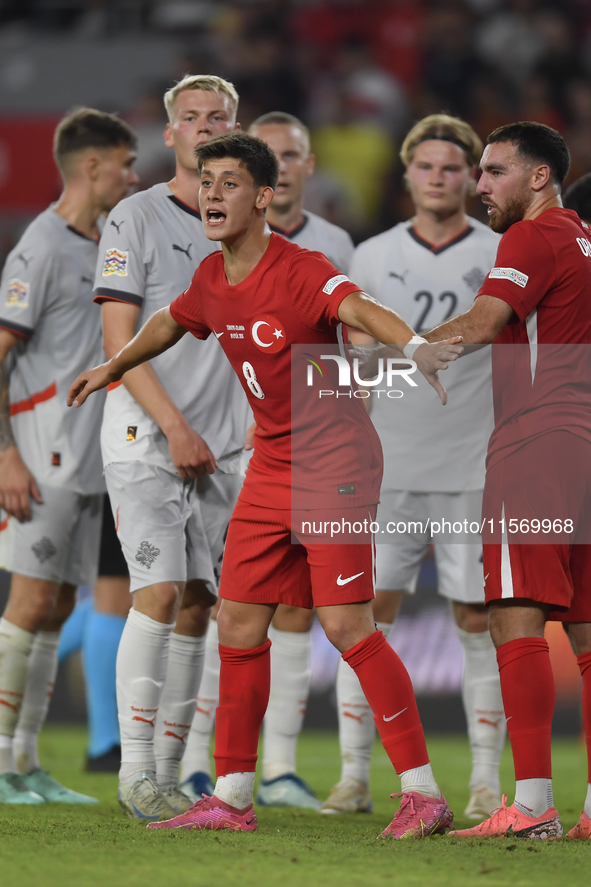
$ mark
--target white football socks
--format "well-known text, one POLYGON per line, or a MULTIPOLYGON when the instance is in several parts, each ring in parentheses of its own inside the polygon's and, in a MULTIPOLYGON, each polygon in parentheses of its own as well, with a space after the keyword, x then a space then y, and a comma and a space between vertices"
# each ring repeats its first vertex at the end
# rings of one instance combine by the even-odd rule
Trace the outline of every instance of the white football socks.
POLYGON ((469 633, 456 626, 457 633, 464 649, 464 665, 462 695, 472 754, 472 772, 469 786, 473 789, 484 784, 493 789, 496 794, 500 794, 499 765, 505 739, 506 727, 495 647, 488 631, 480 633, 469 633))
POLYGON ((46 719, 52 695, 58 667, 58 648, 60 632, 49 632, 41 631, 36 634, 28 661, 27 683, 14 737, 14 752, 18 773, 29 773, 39 767, 37 744, 37 737, 46 719))
POLYGON ((218 777, 215 786, 215 796, 226 803, 241 810, 253 803, 254 799, 254 790, 255 772, 237 772, 218 777))
POLYGON ((271 680, 269 701, 264 721, 263 780, 271 780, 296 771, 296 753, 297 741, 302 728, 309 692, 311 677, 311 632, 288 632, 279 630, 271 626, 268 635, 271 640, 271 680))
POLYGON ((0 773, 15 773, 16 769, 13 753, 13 739, 26 686, 28 671, 28 660, 34 643, 35 635, 1 618, 0 623, 0 701, 0 736, 3 740, 0 744, 0 773))
POLYGON ((588 784, 587 788, 587 792, 584 807, 584 812, 586 816, 591 817, 591 784, 588 784))
MULTIPOLYGON (((342 763, 341 780, 350 776, 367 788, 369 785, 370 761, 375 735, 375 725, 372 711, 366 699, 354 670, 340 657, 337 670, 336 688, 339 728, 339 737, 342 763)), ((377 623, 377 627, 387 639, 392 627, 391 623, 377 623)))
POLYGON ((515 805, 522 813, 532 817, 538 817, 544 814, 548 808, 554 806, 552 783, 552 779, 542 778, 529 778, 531 779, 517 780, 516 784, 515 805))
POLYGON ((121 739, 122 758, 119 777, 122 783, 131 782, 144 770, 155 773, 156 766, 154 748, 155 723, 166 677, 170 638, 174 625, 160 623, 132 608, 127 619, 121 638, 116 664, 117 682, 117 699, 121 739))
POLYGON ((211 762, 210 749, 211 735, 215 720, 215 713, 219 700, 219 678, 220 670, 219 645, 217 622, 212 619, 209 624, 205 640, 205 651, 203 673, 197 697, 197 705, 181 764, 182 782, 196 772, 203 772, 211 777, 211 762))
POLYGON ((415 792, 435 798, 441 798, 442 794, 435 780, 430 762, 417 768, 405 771, 400 774, 402 792, 415 792))
POLYGON ((156 764, 157 782, 161 785, 178 784, 179 764, 184 752, 196 706, 196 699, 202 675, 205 650, 205 637, 192 637, 179 635, 173 632, 170 639, 167 674, 155 727, 154 744, 156 764))

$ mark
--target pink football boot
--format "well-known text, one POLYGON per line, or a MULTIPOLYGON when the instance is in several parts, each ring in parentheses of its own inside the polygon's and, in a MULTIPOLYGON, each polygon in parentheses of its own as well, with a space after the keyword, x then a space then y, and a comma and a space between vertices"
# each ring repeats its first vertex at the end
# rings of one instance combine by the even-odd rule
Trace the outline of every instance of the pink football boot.
POLYGON ((517 837, 542 840, 552 840, 562 837, 562 828, 558 812, 554 807, 550 807, 541 817, 531 817, 521 812, 513 805, 507 806, 507 798, 505 794, 502 799, 502 806, 493 812, 489 818, 474 827, 450 832, 450 836, 484 838, 507 837, 517 837))
POLYGON ((379 837, 401 839, 416 837, 420 838, 435 834, 443 834, 449 828, 453 828, 453 815, 444 797, 438 798, 428 797, 417 792, 393 793, 391 798, 402 797, 400 807, 392 821, 379 837))
POLYGON ((252 804, 241 810, 231 806, 214 796, 210 797, 204 795, 203 799, 194 804, 188 811, 166 821, 149 823, 147 828, 174 829, 196 829, 248 831, 257 831, 257 818, 252 804))

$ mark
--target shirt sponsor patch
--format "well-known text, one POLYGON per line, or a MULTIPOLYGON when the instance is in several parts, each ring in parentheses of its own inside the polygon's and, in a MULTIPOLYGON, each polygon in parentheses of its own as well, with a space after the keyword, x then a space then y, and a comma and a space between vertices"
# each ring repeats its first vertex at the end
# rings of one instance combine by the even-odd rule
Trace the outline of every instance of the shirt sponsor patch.
POLYGON ((529 277, 516 269, 511 268, 495 267, 490 271, 488 275, 490 279, 507 279, 519 286, 523 288, 528 284, 529 277))
POLYGON ((341 274, 334 277, 327 281, 322 290, 325 294, 331 295, 338 285, 350 279, 345 275, 341 274))
POLYGON ((120 276, 127 276, 128 251, 124 251, 113 248, 106 250, 102 273, 103 276, 115 275, 120 276))
POLYGON ((7 295, 6 300, 6 306, 15 306, 21 308, 27 307, 28 301, 29 284, 22 281, 16 278, 15 278, 8 281, 7 295))

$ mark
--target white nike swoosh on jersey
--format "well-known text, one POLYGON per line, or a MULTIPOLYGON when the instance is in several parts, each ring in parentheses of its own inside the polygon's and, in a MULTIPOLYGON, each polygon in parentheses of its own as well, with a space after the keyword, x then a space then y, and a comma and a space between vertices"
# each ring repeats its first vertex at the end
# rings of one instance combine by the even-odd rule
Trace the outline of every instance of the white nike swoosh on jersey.
POLYGON ((218 340, 224 333, 224 331, 218 333, 214 331, 214 334, 218 340))
POLYGON ((406 707, 400 711, 392 716, 387 718, 384 714, 382 719, 386 722, 389 722, 393 720, 402 714, 407 710, 407 707, 406 707))
POLYGON ((365 571, 363 571, 353 576, 349 577, 345 579, 342 578, 342 574, 340 574, 336 581, 338 586, 343 586, 347 584, 357 578, 363 575, 365 571))

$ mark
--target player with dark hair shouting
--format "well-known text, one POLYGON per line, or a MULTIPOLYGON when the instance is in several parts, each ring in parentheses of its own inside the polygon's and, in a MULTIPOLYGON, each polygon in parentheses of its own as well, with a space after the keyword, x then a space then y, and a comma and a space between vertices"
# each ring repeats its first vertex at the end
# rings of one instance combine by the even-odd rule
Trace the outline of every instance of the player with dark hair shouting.
MULTIPOLYGON (((218 618, 221 666, 215 752, 217 776, 214 796, 197 802, 190 810, 166 823, 150 823, 150 827, 223 828, 254 831, 257 826, 252 803, 259 734, 269 695, 270 661, 268 627, 278 602, 316 608, 326 634, 356 671, 374 713, 384 745, 402 782, 402 804, 384 835, 398 838, 443 832, 452 822, 452 815, 433 777, 412 686, 404 666, 374 624, 370 605, 374 595, 372 530, 381 476, 381 448, 363 405, 349 391, 335 410, 327 410, 322 399, 310 400, 310 411, 302 423, 311 443, 304 462, 311 468, 292 489, 292 392, 291 345, 338 346, 341 322, 404 348, 404 357, 415 361, 445 402, 446 396, 436 373, 463 351, 457 341, 417 345, 412 329, 394 313, 363 293, 320 254, 303 250, 268 230, 264 215, 279 176, 275 155, 263 141, 245 134, 232 132, 196 150, 201 181, 200 206, 207 236, 222 243, 222 251, 207 258, 200 266, 190 287, 169 306, 156 313, 127 346, 107 363, 80 375, 70 389, 68 404, 81 405, 91 392, 118 380, 124 372, 173 346, 189 330, 200 339, 216 334, 247 394, 257 425, 254 456, 229 527, 220 588, 222 603, 218 618), (310 516, 331 513, 362 527, 354 544, 328 544, 311 529, 310 516)), ((201 453, 202 471, 215 470, 214 456, 204 441, 201 453)))

